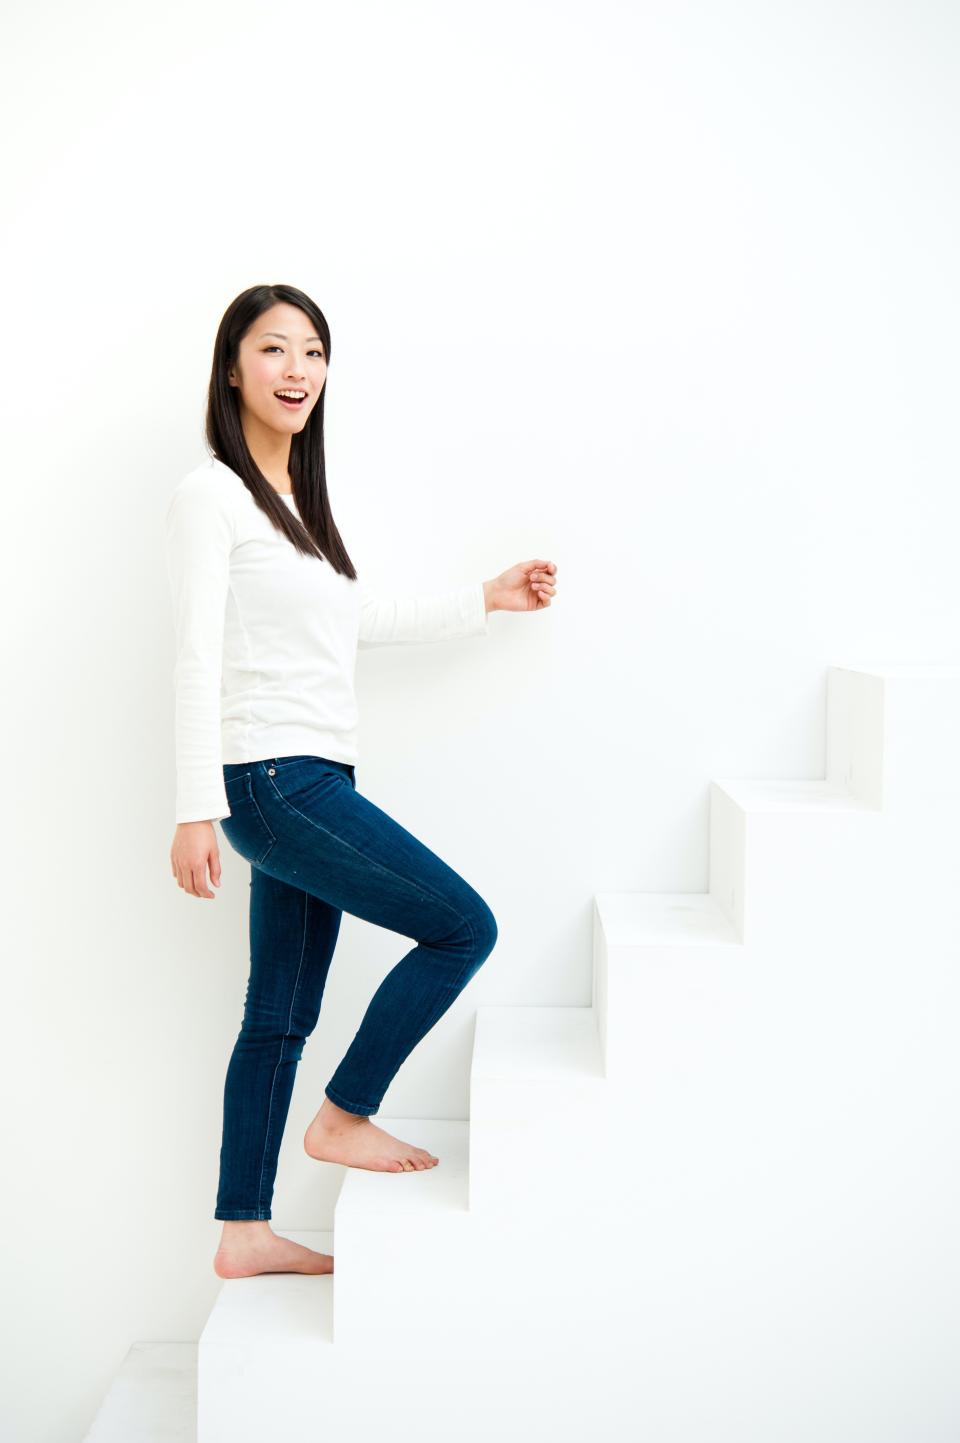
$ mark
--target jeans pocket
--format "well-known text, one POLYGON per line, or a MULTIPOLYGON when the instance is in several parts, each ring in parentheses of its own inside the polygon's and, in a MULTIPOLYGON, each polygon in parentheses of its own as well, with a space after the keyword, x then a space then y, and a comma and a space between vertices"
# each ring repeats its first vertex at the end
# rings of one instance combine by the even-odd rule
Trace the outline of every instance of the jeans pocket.
POLYGON ((354 787, 353 765, 313 755, 292 759, 280 759, 270 780, 274 788, 282 799, 297 810, 308 809, 312 803, 322 804, 325 798, 334 795, 343 782, 354 787))
POLYGON ((226 775, 224 782, 230 816, 220 820, 220 826, 231 847, 252 864, 260 865, 275 844, 277 839, 267 823, 254 795, 250 771, 236 775, 226 775))

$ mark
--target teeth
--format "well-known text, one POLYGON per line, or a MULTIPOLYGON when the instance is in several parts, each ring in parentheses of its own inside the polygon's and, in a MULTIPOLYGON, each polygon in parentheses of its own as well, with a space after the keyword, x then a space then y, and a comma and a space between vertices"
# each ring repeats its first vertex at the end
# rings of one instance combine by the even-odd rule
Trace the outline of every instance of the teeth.
POLYGON ((298 391, 290 390, 292 391, 279 391, 274 394, 291 399, 301 399, 305 398, 306 392, 298 391))

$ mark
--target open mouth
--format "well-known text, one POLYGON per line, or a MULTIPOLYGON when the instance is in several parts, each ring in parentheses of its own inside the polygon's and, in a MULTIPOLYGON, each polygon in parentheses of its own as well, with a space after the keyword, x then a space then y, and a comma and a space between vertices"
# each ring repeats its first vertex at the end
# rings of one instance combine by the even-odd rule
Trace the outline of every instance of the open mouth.
POLYGON ((306 400, 306 394, 295 390, 283 391, 274 393, 278 400, 285 406, 290 409, 298 409, 304 405, 306 400))

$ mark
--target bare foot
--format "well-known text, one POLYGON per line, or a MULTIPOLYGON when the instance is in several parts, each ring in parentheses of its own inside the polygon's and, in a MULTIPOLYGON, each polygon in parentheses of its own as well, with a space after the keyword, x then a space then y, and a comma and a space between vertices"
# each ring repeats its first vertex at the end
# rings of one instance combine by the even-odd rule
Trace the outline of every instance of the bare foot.
POLYGON ((304 1149, 312 1158, 364 1169, 395 1172, 430 1169, 440 1160, 424 1149, 405 1143, 372 1123, 369 1117, 346 1112, 325 1096, 321 1108, 304 1135, 304 1149))
POLYGON ((334 1272, 334 1256, 318 1252, 274 1233, 268 1220, 225 1220, 221 1241, 214 1260, 214 1269, 218 1276, 227 1280, 269 1272, 293 1272, 309 1274, 325 1274, 334 1272))

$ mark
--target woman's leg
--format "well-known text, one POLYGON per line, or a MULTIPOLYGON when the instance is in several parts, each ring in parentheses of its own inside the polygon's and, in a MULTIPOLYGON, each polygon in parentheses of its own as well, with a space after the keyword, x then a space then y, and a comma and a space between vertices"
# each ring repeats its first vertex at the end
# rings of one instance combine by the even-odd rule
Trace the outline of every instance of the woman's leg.
POLYGON ((254 867, 251 871, 249 932, 250 969, 241 1028, 228 1065, 225 1084, 219 1187, 214 1217, 221 1219, 269 1219, 278 1156, 296 1071, 304 1045, 318 1019, 324 987, 341 922, 341 912, 319 899, 254 867))
POLYGON ((357 791, 353 767, 317 757, 292 757, 252 763, 227 783, 232 816, 220 823, 230 842, 269 877, 305 892, 339 912, 345 911, 416 941, 377 988, 346 1054, 326 1086, 327 1097, 344 1111, 364 1117, 377 1112, 388 1085, 410 1052, 455 1000, 496 944, 497 926, 489 906, 467 882, 418 839, 357 791))
POLYGON ((413 1047, 446 1011, 492 949, 497 936, 495 919, 483 899, 452 869, 389 816, 357 793, 353 766, 315 757, 287 757, 268 762, 225 765, 224 778, 232 815, 220 824, 231 846, 251 862, 251 972, 242 1028, 229 1066, 225 1092, 220 1185, 215 1216, 227 1220, 269 1220, 276 1165, 296 1069, 305 1040, 315 1026, 343 910, 418 940, 381 983, 345 1056, 328 1084, 323 1120, 335 1105, 340 1124, 352 1113, 374 1135, 324 1136, 317 1120, 311 1126, 311 1154, 354 1165, 399 1168, 423 1165, 424 1151, 401 1144, 366 1121, 378 1109, 387 1086, 413 1047), (404 1153, 420 1156, 416 1164, 396 1160, 404 1153))

